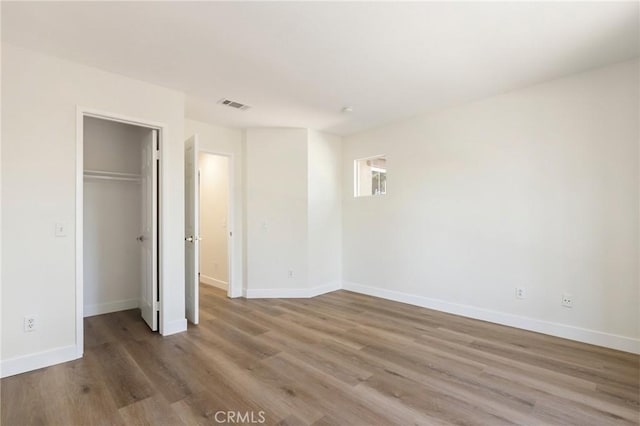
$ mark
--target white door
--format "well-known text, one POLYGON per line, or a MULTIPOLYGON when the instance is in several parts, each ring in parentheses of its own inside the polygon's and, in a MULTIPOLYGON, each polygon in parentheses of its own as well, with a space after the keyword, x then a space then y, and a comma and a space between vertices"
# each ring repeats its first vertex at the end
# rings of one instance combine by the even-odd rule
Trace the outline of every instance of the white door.
POLYGON ((138 238, 141 244, 142 272, 140 306, 142 317, 153 331, 158 330, 158 221, 158 177, 158 131, 153 129, 143 142, 142 159, 142 218, 142 233, 138 238))
POLYGON ((198 137, 195 135, 185 141, 185 260, 185 289, 186 313, 187 319, 194 324, 198 324, 199 320, 199 279, 198 275, 199 269, 199 222, 198 175, 198 137))

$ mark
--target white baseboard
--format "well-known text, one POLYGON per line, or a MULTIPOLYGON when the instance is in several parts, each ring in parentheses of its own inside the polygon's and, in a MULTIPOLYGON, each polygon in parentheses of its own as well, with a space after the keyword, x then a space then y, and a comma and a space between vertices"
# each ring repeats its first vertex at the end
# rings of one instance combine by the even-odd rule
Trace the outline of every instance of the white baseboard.
POLYGON ((82 351, 78 351, 76 345, 72 345, 27 355, 0 361, 0 377, 4 378, 18 374, 30 371, 81 358, 82 351))
POLYGON ((295 288, 259 289, 246 289, 246 298, 250 299, 257 298, 309 298, 340 289, 342 288, 342 283, 338 281, 319 286, 310 288, 295 288))
POLYGON ((125 310, 137 308, 139 307, 139 303, 138 299, 129 299, 127 300, 121 300, 117 301, 91 305, 85 305, 83 315, 85 318, 88 317, 125 310))
POLYGON ((164 325, 161 335, 166 336, 186 331, 187 329, 187 319, 180 319, 182 320, 171 321, 164 325))
MULTIPOLYGON (((82 358, 83 354, 83 348, 75 345, 71 345, 63 347, 0 361, 0 378, 7 377, 50 366, 82 358)), ((173 321, 164 327, 162 335, 165 336, 182 332, 187 330, 187 319, 173 321)))
POLYGON ((458 315, 545 334, 633 353, 640 354, 640 339, 623 336, 557 323, 495 311, 456 303, 373 287, 345 281, 342 288, 350 291, 427 308, 458 315))
POLYGON ((323 294, 342 289, 342 283, 339 281, 329 283, 308 289, 308 297, 314 297, 323 294))
POLYGON ((246 289, 246 296, 248 299, 257 298, 308 298, 308 289, 304 288, 300 289, 284 288, 278 288, 274 289, 246 289))
POLYGON ((233 298, 246 297, 246 290, 243 288, 237 288, 237 285, 236 287, 232 287, 231 291, 228 296, 229 298, 233 298))
POLYGON ((228 282, 220 280, 201 274, 200 275, 200 282, 223 290, 228 290, 228 282))

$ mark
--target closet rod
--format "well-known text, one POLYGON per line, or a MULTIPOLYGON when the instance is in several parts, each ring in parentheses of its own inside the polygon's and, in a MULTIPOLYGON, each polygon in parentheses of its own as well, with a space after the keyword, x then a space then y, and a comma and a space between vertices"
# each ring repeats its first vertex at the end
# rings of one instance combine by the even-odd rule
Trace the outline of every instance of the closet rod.
POLYGON ((124 181, 140 183, 142 179, 138 178, 137 178, 114 177, 100 176, 84 175, 85 179, 90 180, 96 180, 117 181, 124 181))
POLYGON ((116 172, 97 170, 84 170, 84 177, 90 179, 122 181, 140 182, 142 177, 138 174, 124 173, 120 172, 116 172))

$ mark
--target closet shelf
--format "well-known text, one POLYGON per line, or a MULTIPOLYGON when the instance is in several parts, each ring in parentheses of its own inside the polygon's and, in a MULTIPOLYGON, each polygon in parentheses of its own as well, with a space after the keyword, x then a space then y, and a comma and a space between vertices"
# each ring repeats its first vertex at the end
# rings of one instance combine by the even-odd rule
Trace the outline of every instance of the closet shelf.
POLYGON ((139 174, 125 173, 121 172, 117 172, 98 170, 84 170, 84 176, 86 179, 109 180, 116 181, 120 181, 141 182, 142 176, 139 174))

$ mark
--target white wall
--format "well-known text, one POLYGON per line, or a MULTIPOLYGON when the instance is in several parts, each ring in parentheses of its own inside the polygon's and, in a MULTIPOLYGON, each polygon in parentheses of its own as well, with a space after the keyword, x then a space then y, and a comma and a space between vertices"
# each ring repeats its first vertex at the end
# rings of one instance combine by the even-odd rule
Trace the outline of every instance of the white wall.
POLYGON ((339 286, 342 278, 342 193, 341 186, 342 182, 341 159, 342 149, 341 138, 315 131, 309 131, 308 152, 308 277, 309 287, 314 288, 324 286, 339 286))
POLYGON ((307 273, 307 246, 308 242, 307 229, 307 137, 308 131, 304 129, 247 129, 246 134, 246 198, 247 218, 246 222, 247 242, 247 294, 252 297, 252 291, 266 289, 273 291, 278 289, 299 290, 308 288, 307 273), (289 277, 289 271, 293 271, 293 276, 289 277))
POLYGON ((347 287, 456 312, 630 350, 640 350, 638 253, 639 181, 638 167, 639 117, 638 62, 630 62, 584 73, 398 123, 346 138, 343 153, 344 277, 347 287), (388 154, 388 196, 353 198, 353 159, 377 154, 388 154), (563 291, 574 295, 574 308, 564 308, 559 304, 563 291), (527 298, 521 301, 514 298, 514 287, 526 287, 527 298))
MULTIPOLYGON (((119 181, 84 178, 84 221, 83 225, 84 237, 83 249, 84 253, 84 317, 138 307, 141 281, 141 247, 136 237, 141 234, 142 195, 140 182, 119 181)), ((84 170, 96 170, 140 174, 142 158, 142 140, 153 130, 115 122, 88 117, 84 121, 84 170)))
POLYGON ((162 201, 164 219, 161 275, 168 290, 163 296, 163 326, 166 333, 187 327, 184 312, 184 258, 183 155, 184 95, 174 91, 8 45, 3 43, 2 50, 2 152, 2 246, 13 248, 2 255, 2 374, 28 365, 32 368, 52 360, 59 362, 76 356, 76 334, 75 271, 76 109, 78 105, 167 124, 168 128, 162 162, 162 183, 166 191, 162 201), (39 330, 31 333, 22 332, 24 315, 38 315, 39 330), (54 226, 56 222, 65 223, 68 233, 66 237, 54 238, 54 226))
POLYGON ((341 282, 341 172, 340 168, 341 150, 341 138, 306 129, 274 128, 270 129, 247 129, 246 134, 245 156, 247 213, 246 228, 247 254, 247 297, 308 297, 340 288, 341 282))
POLYGON ((230 155, 231 161, 229 165, 232 169, 233 182, 231 184, 233 217, 228 222, 229 231, 233 232, 230 242, 229 249, 232 253, 232 263, 229 278, 233 284, 231 297, 239 297, 243 295, 245 286, 244 261, 244 231, 243 226, 245 205, 243 191, 244 179, 243 162, 243 132, 238 129, 234 129, 217 126, 193 120, 185 119, 184 139, 198 133, 200 149, 205 151, 230 155))
POLYGON ((228 234, 227 230, 228 218, 228 208, 229 162, 228 157, 206 153, 199 153, 200 190, 199 197, 200 215, 200 230, 199 234, 201 238, 199 249, 200 281, 226 290, 228 286, 228 234))

